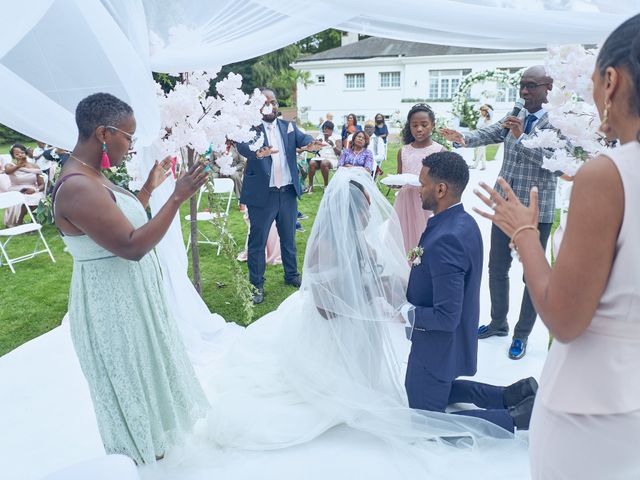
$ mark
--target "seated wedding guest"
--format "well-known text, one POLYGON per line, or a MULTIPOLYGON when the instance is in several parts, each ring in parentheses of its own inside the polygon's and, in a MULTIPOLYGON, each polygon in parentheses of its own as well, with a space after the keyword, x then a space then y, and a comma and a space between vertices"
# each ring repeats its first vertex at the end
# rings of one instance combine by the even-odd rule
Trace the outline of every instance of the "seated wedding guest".
POLYGON ((352 148, 344 148, 342 152, 338 163, 338 167, 362 167, 370 173, 372 173, 374 166, 372 152, 367 148, 369 144, 369 137, 364 131, 359 131, 354 134, 352 142, 352 148))
MULTIPOLYGON (((28 161, 27 149, 24 145, 16 144, 10 148, 10 154, 14 163, 10 163, 5 166, 5 173, 7 174, 10 184, 8 188, 9 191, 18 191, 23 194, 26 203, 30 208, 34 209, 44 197, 44 193, 45 185, 41 170, 37 165, 28 161)), ((10 227, 21 225, 27 212, 25 206, 17 206, 9 208, 5 211, 4 222, 5 226, 10 227)))
POLYGON ((131 107, 111 94, 97 93, 87 97, 78 104, 75 114, 79 134, 77 142, 64 167, 53 194, 53 206, 55 222, 74 261, 68 308, 72 341, 90 392, 102 441, 107 454, 125 454, 139 465, 157 462, 175 444, 181 441, 208 408, 208 403, 196 377, 167 303, 157 257, 153 249, 166 233, 183 203, 199 190, 208 178, 204 163, 198 162, 176 181, 174 192, 155 216, 148 221, 146 208, 153 190, 168 178, 171 171, 171 156, 156 162, 137 197, 110 182, 100 169, 120 165, 135 141, 136 121, 131 107))
MULTIPOLYGON (((397 152, 397 174, 407 173, 419 175, 422 167, 422 160, 429 155, 445 150, 443 146, 430 138, 435 126, 435 115, 432 109, 426 104, 415 104, 408 113, 407 118, 401 134, 404 146, 397 152)), ((419 187, 405 184, 399 191, 395 201, 394 208, 400 220, 405 248, 407 253, 416 246, 432 212, 423 209, 419 194, 419 187)))
POLYGON ((329 181, 329 170, 337 167, 342 145, 342 141, 338 136, 334 134, 334 123, 326 120, 322 126, 322 133, 315 138, 327 144, 319 150, 316 155, 309 158, 308 163, 308 178, 309 186, 308 193, 313 193, 313 187, 314 175, 319 168, 323 178, 325 189, 329 181))
POLYGON ((362 127, 357 123, 356 115, 352 113, 347 116, 346 123, 342 125, 341 139, 344 147, 349 146, 348 139, 349 135, 351 135, 358 131, 362 131, 362 127))
POLYGON ((371 121, 366 121, 364 127, 364 131, 369 137, 369 149, 372 153, 376 168, 378 168, 386 158, 386 146, 384 141, 382 137, 378 136, 375 132, 375 124, 371 121))
POLYGON ((382 139, 385 144, 387 143, 388 139, 388 128, 385 122, 385 117, 381 113, 377 113, 375 117, 375 135, 382 139))
POLYGON ((640 159, 640 15, 636 15, 617 27, 600 48, 593 74, 593 98, 601 118, 600 130, 609 139, 619 139, 620 147, 607 150, 583 165, 575 176, 564 236, 554 266, 550 266, 540 243, 538 229, 538 190, 532 187, 527 208, 504 179, 498 180, 504 196, 482 183, 490 198, 477 193, 494 212, 490 214, 478 211, 504 232, 523 263, 525 279, 533 304, 554 339, 541 376, 540 389, 535 403, 530 435, 532 479, 623 479, 640 478, 640 462, 637 451, 640 437, 640 257, 637 252, 640 235, 640 178, 638 166, 640 159))
POLYGON ((478 329, 480 310, 480 291, 483 263, 483 244, 480 230, 474 218, 466 212, 460 199, 469 179, 469 168, 460 154, 444 151, 423 158, 420 176, 420 193, 423 209, 434 212, 418 245, 420 252, 414 255, 407 291, 407 300, 412 306, 408 314, 412 325, 411 346, 405 382, 409 404, 413 408, 444 413, 448 405, 463 403, 473 404, 482 409, 458 411, 454 414, 483 418, 509 431, 528 428, 537 388, 535 378, 522 379, 507 388, 466 380, 457 380, 458 376, 474 376, 477 370, 478 329))

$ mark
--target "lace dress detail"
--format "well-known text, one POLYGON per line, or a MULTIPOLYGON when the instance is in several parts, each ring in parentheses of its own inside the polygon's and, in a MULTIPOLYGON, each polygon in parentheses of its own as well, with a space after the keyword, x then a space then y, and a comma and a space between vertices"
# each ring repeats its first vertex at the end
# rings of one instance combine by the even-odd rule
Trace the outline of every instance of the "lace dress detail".
MULTIPOLYGON (((69 314, 72 340, 90 391, 102 440, 108 454, 120 453, 128 456, 138 463, 153 463, 181 438, 208 409, 208 403, 199 384, 165 300, 160 268, 154 250, 138 261, 130 261, 116 256, 85 235, 62 237, 74 260, 69 302, 69 314)), ((112 189, 118 206, 134 227, 138 228, 147 222, 146 212, 135 197, 112 189)))

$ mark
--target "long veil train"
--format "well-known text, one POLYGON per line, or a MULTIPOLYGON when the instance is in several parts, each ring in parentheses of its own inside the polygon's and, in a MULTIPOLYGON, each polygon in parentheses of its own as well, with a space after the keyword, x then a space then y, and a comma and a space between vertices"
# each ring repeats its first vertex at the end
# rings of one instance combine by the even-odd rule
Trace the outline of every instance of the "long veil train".
POLYGON ((341 168, 334 176, 325 193, 309 238, 304 262, 302 287, 272 312, 251 325, 211 374, 205 389, 209 394, 212 408, 208 418, 208 435, 218 446, 261 451, 283 448, 310 441, 332 427, 342 424, 389 441, 406 468, 405 455, 430 470, 436 463, 440 472, 448 470, 443 465, 455 465, 451 478, 460 478, 461 468, 473 474, 475 454, 481 453, 485 463, 489 454, 504 459, 505 452, 526 454, 526 447, 508 432, 481 419, 413 410, 408 407, 402 377, 402 364, 395 347, 405 342, 398 312, 404 302, 409 269, 404 253, 400 228, 393 209, 364 170, 341 168))

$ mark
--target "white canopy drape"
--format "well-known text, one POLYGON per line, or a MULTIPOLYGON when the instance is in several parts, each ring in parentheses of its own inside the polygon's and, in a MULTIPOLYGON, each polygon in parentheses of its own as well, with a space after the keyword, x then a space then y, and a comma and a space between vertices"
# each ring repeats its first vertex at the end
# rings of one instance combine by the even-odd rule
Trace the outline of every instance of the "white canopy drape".
MULTIPOLYGON (((4 19, 0 33, 0 122, 31 137, 65 148, 73 148, 77 134, 73 114, 79 100, 98 91, 110 92, 131 104, 136 114, 140 147, 150 146, 159 134, 159 115, 150 72, 181 72, 207 68, 251 58, 274 50, 330 27, 378 36, 413 41, 488 48, 531 48, 555 44, 601 42, 616 25, 640 10, 640 0, 450 0, 406 1, 368 0, 365 6, 340 0, 217 0, 0 0, 0 18, 4 19)), ((177 219, 158 249, 170 302, 191 353, 198 348, 189 340, 206 330, 212 332, 224 321, 219 317, 212 317, 193 289, 186 275, 187 260, 177 219)), ((153 196, 151 206, 155 213, 173 189, 167 181, 153 196)), ((149 168, 154 157, 150 151, 144 155, 149 168)))

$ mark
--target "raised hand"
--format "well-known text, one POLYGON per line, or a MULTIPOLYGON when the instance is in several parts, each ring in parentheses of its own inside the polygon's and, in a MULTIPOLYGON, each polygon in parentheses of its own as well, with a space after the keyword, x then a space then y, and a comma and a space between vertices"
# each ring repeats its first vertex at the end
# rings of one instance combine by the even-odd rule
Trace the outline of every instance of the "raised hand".
POLYGON ((171 156, 167 156, 160 162, 156 160, 148 176, 148 178, 145 184, 145 188, 150 192, 152 191, 164 182, 168 177, 171 172, 171 156))
POLYGON ((198 161, 185 173, 177 180, 174 193, 175 198, 181 203, 188 199, 204 185, 208 178, 208 173, 205 171, 206 163, 198 161))
POLYGON ((259 158, 263 158, 269 156, 273 153, 277 153, 280 151, 271 146, 265 146, 256 151, 256 157, 259 158))
POLYGON ((329 144, 319 140, 315 140, 305 146, 301 147, 301 150, 305 151, 316 152, 323 148, 324 147, 328 146, 329 144))
POLYGON ((530 206, 526 207, 522 204, 509 185, 502 177, 498 177, 498 183, 507 196, 504 198, 495 190, 482 181, 479 185, 487 192, 488 197, 478 190, 473 191, 489 208, 493 209, 493 214, 485 212, 473 206, 473 210, 481 216, 490 220, 504 232, 507 236, 511 238, 513 234, 518 228, 529 225, 537 226, 539 210, 538 205, 538 190, 535 186, 531 189, 530 196, 530 206))
POLYGON ((464 146, 465 142, 463 135, 459 132, 455 130, 446 128, 440 128, 438 131, 445 139, 449 141, 458 143, 464 146))

